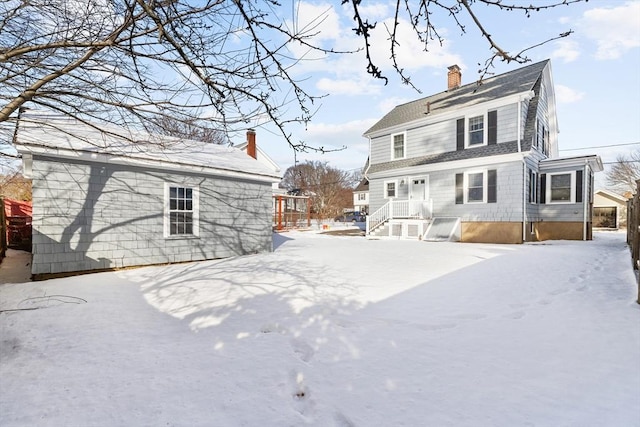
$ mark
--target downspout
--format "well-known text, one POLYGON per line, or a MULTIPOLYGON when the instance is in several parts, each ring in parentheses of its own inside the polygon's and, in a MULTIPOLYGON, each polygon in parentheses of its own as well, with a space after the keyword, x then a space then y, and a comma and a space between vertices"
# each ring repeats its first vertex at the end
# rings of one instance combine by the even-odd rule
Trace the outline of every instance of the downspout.
MULTIPOLYGON (((526 163, 524 155, 522 158, 523 164, 523 180, 522 205, 523 209, 522 216, 522 238, 523 244, 526 240, 526 222, 527 218, 526 211, 526 194, 527 184, 526 180, 527 176, 526 171, 526 163)), ((522 151, 521 143, 522 117, 521 118, 522 110, 522 100, 521 97, 518 101, 517 138, 518 152, 521 153, 522 151)))
MULTIPOLYGON (((585 159, 585 164, 584 171, 582 179, 583 179, 583 237, 583 241, 587 241, 587 214, 588 208, 587 210, 588 203, 587 192, 589 191, 587 183, 590 183, 591 179, 587 180, 588 161, 585 159)), ((590 175, 590 169, 589 172, 590 175)))
POLYGON ((526 212, 527 207, 526 202, 527 180, 526 162, 524 157, 524 155, 522 159, 523 163, 523 181, 522 204, 523 210, 522 233, 522 243, 526 243, 527 216, 527 210, 526 212))

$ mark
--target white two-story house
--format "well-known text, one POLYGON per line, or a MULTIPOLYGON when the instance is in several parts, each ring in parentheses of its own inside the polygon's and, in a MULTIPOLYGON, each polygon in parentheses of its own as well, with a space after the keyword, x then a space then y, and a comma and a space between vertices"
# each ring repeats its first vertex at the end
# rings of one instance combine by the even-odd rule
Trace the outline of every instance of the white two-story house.
POLYGON ((457 240, 468 242, 521 243, 527 241, 558 239, 589 240, 592 235, 593 175, 604 168, 598 155, 558 158, 558 129, 551 63, 547 60, 463 86, 460 67, 449 66, 447 91, 397 106, 364 133, 370 143, 369 164, 365 172, 369 185, 369 213, 366 230, 369 236, 418 238, 430 240, 457 240))
POLYGON ((354 211, 359 212, 366 215, 369 210, 369 184, 367 179, 363 178, 353 192, 353 201, 354 211))

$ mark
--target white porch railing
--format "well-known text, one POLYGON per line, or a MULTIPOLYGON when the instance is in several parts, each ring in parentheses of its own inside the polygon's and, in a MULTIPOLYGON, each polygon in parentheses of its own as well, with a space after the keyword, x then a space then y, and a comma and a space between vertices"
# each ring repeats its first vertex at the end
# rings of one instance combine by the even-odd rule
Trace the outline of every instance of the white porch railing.
POLYGON ((388 202, 372 214, 368 215, 366 221, 366 227, 367 233, 369 233, 389 220, 394 219, 428 219, 432 217, 432 199, 427 200, 393 200, 388 202))

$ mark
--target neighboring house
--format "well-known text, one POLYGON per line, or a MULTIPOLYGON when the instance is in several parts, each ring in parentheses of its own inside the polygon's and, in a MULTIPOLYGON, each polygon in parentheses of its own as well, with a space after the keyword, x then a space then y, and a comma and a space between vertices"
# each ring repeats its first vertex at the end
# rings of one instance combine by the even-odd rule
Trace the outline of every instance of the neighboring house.
POLYGON ((353 201, 354 211, 366 214, 369 212, 369 183, 367 179, 363 178, 353 192, 353 201))
POLYGON ((279 175, 238 149, 212 144, 154 135, 133 133, 120 128, 109 128, 105 134, 89 125, 63 118, 22 115, 14 142, 23 159, 24 174, 33 180, 33 205, 32 274, 36 278, 54 274, 155 264, 212 259, 272 250, 272 184, 280 180, 279 175))
POLYGON ((467 242, 519 243, 546 239, 592 239, 593 176, 603 168, 600 158, 594 155, 558 158, 558 132, 555 98, 550 61, 547 60, 461 87, 461 70, 456 66, 449 67, 447 91, 396 107, 364 133, 370 144, 369 166, 364 173, 369 180, 370 212, 367 223, 367 235, 422 238, 432 240, 459 240, 467 242))
POLYGON ((599 190, 595 192, 594 205, 594 218, 593 223, 595 227, 609 228, 616 229, 626 227, 627 217, 627 199, 623 196, 607 190, 599 190))

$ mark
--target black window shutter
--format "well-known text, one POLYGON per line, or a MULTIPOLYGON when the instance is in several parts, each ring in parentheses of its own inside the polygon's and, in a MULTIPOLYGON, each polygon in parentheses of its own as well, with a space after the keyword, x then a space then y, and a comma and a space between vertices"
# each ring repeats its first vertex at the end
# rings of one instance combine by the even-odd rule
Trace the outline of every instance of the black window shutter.
POLYGON ((497 142, 497 111, 488 111, 488 145, 495 145, 497 142))
POLYGON ((578 170, 577 172, 576 170, 576 192, 575 199, 576 203, 581 203, 583 199, 582 195, 583 191, 583 172, 582 170, 578 170))
POLYGON ((497 170, 488 170, 488 176, 487 203, 497 203, 497 170))
POLYGON ((532 170, 527 168, 528 174, 528 186, 529 194, 528 199, 529 203, 534 203, 535 200, 534 197, 535 196, 532 191, 533 187, 532 182, 534 178, 532 170))
POLYGON ((540 177, 540 203, 545 205, 546 201, 546 174, 541 174, 540 177))
POLYGON ((463 118, 457 120, 456 125, 457 151, 459 151, 464 150, 465 130, 465 119, 463 118))
POLYGON ((456 182, 455 187, 455 203, 458 204, 463 204, 464 202, 464 189, 463 187, 464 177, 462 173, 458 173, 460 174, 456 174, 455 179, 456 182))

